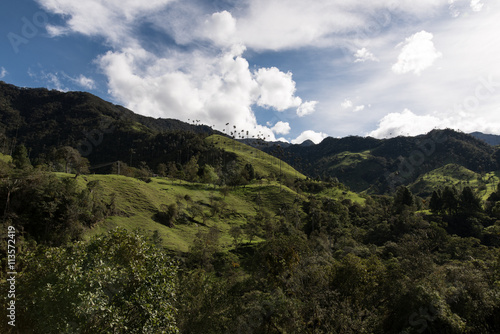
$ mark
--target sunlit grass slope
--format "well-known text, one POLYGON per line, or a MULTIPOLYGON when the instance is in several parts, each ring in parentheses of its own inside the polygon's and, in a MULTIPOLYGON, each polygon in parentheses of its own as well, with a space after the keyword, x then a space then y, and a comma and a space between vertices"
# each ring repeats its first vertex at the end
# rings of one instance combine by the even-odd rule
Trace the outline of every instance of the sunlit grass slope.
MULTIPOLYGON (((301 196, 292 190, 275 182, 266 182, 262 184, 254 184, 234 188, 225 196, 220 188, 215 189, 210 185, 163 178, 154 178, 148 183, 132 178, 116 175, 85 175, 77 177, 79 184, 83 187, 90 182, 98 180, 98 186, 104 195, 108 204, 114 196, 116 209, 119 213, 98 224, 84 234, 87 238, 119 226, 131 230, 139 228, 150 236, 157 230, 165 246, 173 250, 188 251, 190 245, 199 231, 206 231, 212 227, 216 227, 221 233, 221 241, 226 248, 232 247, 233 238, 228 234, 232 226, 243 226, 256 216, 259 211, 267 211, 274 217, 283 205, 291 205, 297 196, 301 196), (188 219, 181 223, 176 222, 174 227, 168 227, 155 221, 154 216, 161 208, 162 204, 169 205, 175 203, 179 206, 179 213, 184 213, 188 219), (206 219, 199 215, 193 217, 192 213, 194 207, 201 209, 206 219), (221 208, 220 214, 213 214, 212 208, 217 205, 221 208)), ((70 174, 56 173, 61 177, 75 177, 70 174)))
POLYGON ((421 176, 409 187, 412 192, 424 196, 428 196, 435 190, 442 189, 446 186, 455 186, 459 191, 467 186, 471 187, 485 201, 491 193, 496 190, 497 185, 500 181, 499 172, 493 172, 481 174, 472 171, 462 166, 454 164, 449 164, 437 169, 436 169, 421 176))
POLYGON ((266 177, 271 174, 279 176, 281 167, 281 173, 287 178, 297 178, 304 179, 305 176, 286 163, 277 158, 265 153, 258 149, 223 136, 217 135, 213 135, 206 138, 207 141, 212 142, 215 146, 238 155, 238 163, 242 166, 248 163, 252 164, 256 173, 264 177, 266 177))

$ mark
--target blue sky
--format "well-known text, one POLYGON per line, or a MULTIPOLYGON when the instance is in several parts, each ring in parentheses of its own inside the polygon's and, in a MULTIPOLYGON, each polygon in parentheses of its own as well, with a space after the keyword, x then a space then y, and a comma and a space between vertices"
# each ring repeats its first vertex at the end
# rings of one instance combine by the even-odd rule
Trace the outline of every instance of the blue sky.
POLYGON ((4 0, 0 5, 0 80, 20 86, 87 91, 144 115, 179 119, 185 121, 194 119, 222 130, 227 123, 271 139, 299 142, 308 139, 318 142, 327 136, 340 137, 350 135, 371 136, 381 138, 425 133, 435 128, 453 128, 466 132, 479 131, 500 135, 500 4, 495 0, 372 0, 328 0, 152 0, 148 2, 133 0, 4 0))

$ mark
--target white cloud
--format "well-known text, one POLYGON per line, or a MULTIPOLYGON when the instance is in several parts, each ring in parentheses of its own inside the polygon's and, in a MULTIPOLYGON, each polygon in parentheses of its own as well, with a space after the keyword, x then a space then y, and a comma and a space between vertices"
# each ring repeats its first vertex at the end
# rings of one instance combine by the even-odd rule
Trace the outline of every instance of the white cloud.
POLYGON ((303 117, 304 116, 309 115, 315 112, 316 105, 318 104, 318 101, 309 101, 302 103, 298 108, 296 112, 299 117, 303 117))
POLYGON ((279 111, 283 111, 289 108, 300 106, 302 102, 301 98, 294 96, 296 89, 296 85, 292 78, 292 73, 287 73, 281 72, 277 67, 273 67, 269 68, 260 68, 255 75, 256 80, 260 87, 260 96, 257 102, 258 105, 267 108, 272 107, 279 111))
POLYGON ((237 17, 237 35, 240 42, 253 49, 274 50, 290 49, 311 46, 317 46, 321 47, 338 45, 339 37, 346 34, 351 36, 340 38, 345 43, 352 39, 352 32, 359 37, 372 35, 374 28, 380 31, 380 26, 389 25, 391 18, 387 19, 387 11, 415 17, 423 17, 428 18, 437 14, 437 9, 441 8, 447 4, 442 0, 404 1, 390 0, 376 0, 372 1, 356 0, 345 1, 337 0, 326 1, 322 0, 312 0, 308 1, 298 0, 253 0, 247 2, 249 7, 237 17))
POLYGON ((455 18, 469 14, 470 12, 477 13, 483 10, 485 4, 480 0, 449 0, 449 6, 450 14, 455 18))
POLYGON ((343 109, 348 109, 353 107, 353 102, 351 100, 347 99, 346 99, 340 104, 343 109))
POLYGON ((276 123, 274 127, 271 128, 272 131, 277 134, 281 134, 285 135, 289 133, 291 129, 291 128, 288 122, 286 122, 280 121, 276 123))
POLYGON ((285 139, 287 138, 281 137, 275 140, 281 142, 289 143, 289 140, 285 139))
POLYGON ((319 143, 328 136, 327 134, 320 132, 316 132, 312 130, 307 130, 303 132, 302 132, 298 137, 290 142, 293 144, 300 144, 306 140, 310 140, 317 144, 319 143))
POLYGON ((482 10, 484 5, 481 1, 483 0, 471 0, 470 6, 474 12, 478 12, 482 10))
POLYGON ((228 11, 213 13, 210 18, 206 20, 203 29, 202 34, 211 40, 215 43, 219 45, 225 46, 234 44, 234 35, 236 31, 236 21, 228 11))
POLYGON ((353 112, 357 112, 361 111, 365 109, 365 106, 363 105, 354 106, 354 105, 353 101, 349 99, 345 99, 340 105, 342 108, 347 110, 348 109, 352 110, 353 112))
POLYGON ((54 89, 59 91, 66 92, 70 89, 63 83, 63 79, 68 77, 62 72, 62 75, 58 72, 53 73, 42 70, 38 73, 36 73, 29 68, 28 74, 33 80, 38 81, 42 81, 45 86, 50 89, 54 89))
POLYGON ((363 48, 358 50, 357 50, 355 54, 354 53, 355 58, 356 58, 354 62, 376 61, 378 61, 378 60, 368 49, 364 48, 363 48))
POLYGON ((385 116, 380 120, 378 128, 367 135, 369 136, 379 138, 387 138, 401 136, 412 136, 426 133, 437 127, 440 127, 444 125, 442 121, 438 118, 430 115, 418 116, 408 109, 406 109, 400 113, 391 113, 385 116))
POLYGON ((365 107, 364 105, 359 105, 361 106, 356 106, 353 110, 353 112, 357 112, 362 111, 366 108, 365 107))
POLYGON ((427 114, 422 115, 418 115, 406 108, 402 113, 391 113, 383 117, 380 121, 377 129, 369 133, 368 136, 379 138, 387 138, 399 136, 414 136, 427 133, 434 129, 440 129, 449 128, 463 131, 467 133, 478 131, 486 133, 498 133, 500 129, 500 119, 492 120, 487 121, 484 117, 463 110, 454 112, 453 114, 445 113, 431 115, 427 114))
POLYGON ((110 94, 129 108, 141 114, 157 117, 170 117, 184 120, 197 118, 208 124, 213 124, 219 129, 224 129, 226 123, 237 126, 238 130, 247 129, 252 136, 260 131, 271 140, 275 138, 273 132, 285 134, 290 131, 289 123, 280 122, 272 129, 258 124, 251 106, 256 104, 281 111, 293 106, 300 105, 302 99, 294 96, 295 86, 290 73, 284 73, 275 68, 262 68, 254 72, 250 71, 248 61, 241 56, 243 48, 235 48, 216 57, 212 57, 197 53, 191 54, 179 53, 167 58, 158 57, 144 50, 127 50, 120 52, 109 52, 99 58, 99 63, 109 81, 110 94))
MULTIPOLYGON (((50 12, 61 14, 66 23, 48 28, 53 35, 76 33, 103 38, 110 51, 100 56, 98 63, 108 80, 108 91, 117 101, 140 113, 157 117, 195 118, 222 128, 226 122, 274 137, 271 127, 259 126, 252 108, 256 105, 280 111, 295 108, 298 116, 315 113, 306 119, 311 124, 291 124, 297 133, 316 124, 316 131, 330 132, 329 124, 343 124, 342 133, 360 133, 370 129, 390 111, 408 108, 421 111, 438 111, 440 121, 453 119, 452 126, 460 122, 443 112, 473 93, 478 76, 494 73, 496 82, 500 80, 497 63, 499 47, 494 32, 500 29, 498 3, 491 1, 459 0, 424 0, 420 1, 374 0, 327 1, 321 0, 250 0, 231 8, 235 1, 225 1, 225 11, 197 0, 155 0, 145 3, 129 0, 93 0, 76 2, 71 0, 37 0, 50 12), (307 49, 300 75, 280 70, 279 59, 284 53, 273 53, 270 61, 268 50, 292 50, 296 55, 307 49), (387 75, 390 68, 395 72, 420 74, 434 65, 444 53, 447 60, 439 62, 439 71, 427 71, 420 77, 409 75, 387 75), (361 111, 361 101, 370 101, 374 106, 362 115, 347 111, 361 111), (297 92, 296 86, 302 91, 314 92, 311 98, 320 101, 320 107, 297 92), (245 47, 252 62, 252 68, 244 56, 245 47), (459 10, 456 18, 450 18, 447 13, 459 10), (344 50, 345 57, 338 57, 338 48, 344 50), (339 108, 340 101, 343 109, 338 113, 329 112, 339 108), (258 68, 263 59, 267 68, 258 68), (308 57, 314 54, 314 66, 308 57), (340 100, 351 95, 352 100, 340 100)), ((499 93, 482 102, 475 112, 477 119, 490 120, 500 109, 499 93)), ((292 57, 286 60, 290 69, 297 65, 297 60, 292 57)), ((461 119, 463 128, 473 120, 473 116, 461 119)))
POLYGON ((65 92, 70 90, 71 85, 77 85, 81 87, 89 90, 97 88, 94 80, 85 76, 82 74, 76 77, 72 77, 64 72, 47 72, 43 69, 38 73, 36 73, 30 69, 28 73, 30 77, 37 81, 41 81, 50 88, 65 92))
POLYGON ((407 38, 404 43, 398 45, 398 48, 402 46, 402 50, 398 58, 398 62, 392 66, 392 70, 398 74, 404 74, 412 71, 415 75, 420 75, 422 71, 430 67, 437 59, 442 57, 442 53, 437 51, 432 41, 433 35, 425 31, 421 31, 407 38))
MULTIPOLYGON (((68 0, 37 0, 46 10, 64 16, 66 24, 47 27, 52 36, 75 33, 103 37, 111 50, 99 56, 96 62, 108 79, 108 91, 116 101, 141 114, 157 117, 169 117, 181 119, 194 118, 210 124, 216 124, 220 130, 228 122, 241 128, 248 128, 250 132, 261 131, 272 140, 274 135, 270 128, 258 124, 252 106, 256 105, 280 111, 296 107, 299 115, 314 113, 315 101, 302 102, 301 98, 295 95, 296 85, 291 72, 282 72, 277 67, 249 69, 249 63, 242 55, 246 48, 239 40, 237 32, 237 21, 229 11, 224 11, 207 14, 201 11, 203 7, 192 1, 159 0, 143 3, 132 0, 120 1, 91 0, 84 2, 76 2, 68 0), (141 26, 148 25, 159 33, 169 35, 175 39, 177 43, 191 46, 182 51, 175 46, 152 51, 147 48, 147 35, 143 36, 139 33, 141 26), (207 40, 214 44, 200 48, 200 39, 207 40)), ((95 83, 89 78, 82 76, 73 81, 88 89, 95 88, 95 83)))
POLYGON ((77 32, 89 36, 99 36, 104 37, 110 43, 123 45, 125 43, 133 40, 130 35, 136 21, 164 8, 168 4, 176 0, 158 0, 146 1, 124 0, 91 0, 83 1, 61 0, 36 0, 44 9, 50 12, 61 15, 66 19, 66 26, 59 26, 49 25, 47 29, 49 33, 55 36, 72 32, 77 32))
POLYGON ((77 78, 75 79, 71 79, 73 80, 79 85, 84 88, 89 89, 95 89, 96 85, 94 80, 83 75, 81 75, 77 78))
POLYGON ((4 78, 8 73, 6 69, 4 67, 0 67, 0 79, 4 78))

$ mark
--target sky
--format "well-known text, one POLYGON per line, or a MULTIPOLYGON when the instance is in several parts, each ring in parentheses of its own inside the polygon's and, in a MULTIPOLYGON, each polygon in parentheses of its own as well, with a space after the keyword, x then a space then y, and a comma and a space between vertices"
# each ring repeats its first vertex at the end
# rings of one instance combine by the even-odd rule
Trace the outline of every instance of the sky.
POLYGON ((43 87, 63 91, 86 91, 147 116, 178 119, 195 124, 206 124, 226 133, 235 132, 298 144, 308 139, 318 143, 326 137, 367 136, 382 138, 423 134, 437 128, 450 128, 469 133, 475 131, 500 135, 500 1, 494 0, 155 0, 3 0, 0 5, 0 80, 23 87, 43 87))

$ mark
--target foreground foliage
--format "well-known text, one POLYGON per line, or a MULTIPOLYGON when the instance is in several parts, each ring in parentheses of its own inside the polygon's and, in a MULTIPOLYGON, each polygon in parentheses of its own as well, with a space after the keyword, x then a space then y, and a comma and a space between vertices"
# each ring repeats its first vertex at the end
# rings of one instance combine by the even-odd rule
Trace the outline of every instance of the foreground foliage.
MULTIPOLYGON (((161 249, 154 246, 138 234, 131 234, 123 230, 113 230, 86 243, 79 242, 58 248, 37 247, 23 256, 21 273, 18 277, 18 290, 16 294, 17 313, 16 330, 23 333, 177 333, 175 300, 177 287, 176 280, 176 266, 161 249)), ((7 332, 6 324, 2 320, 3 332, 7 332)))

